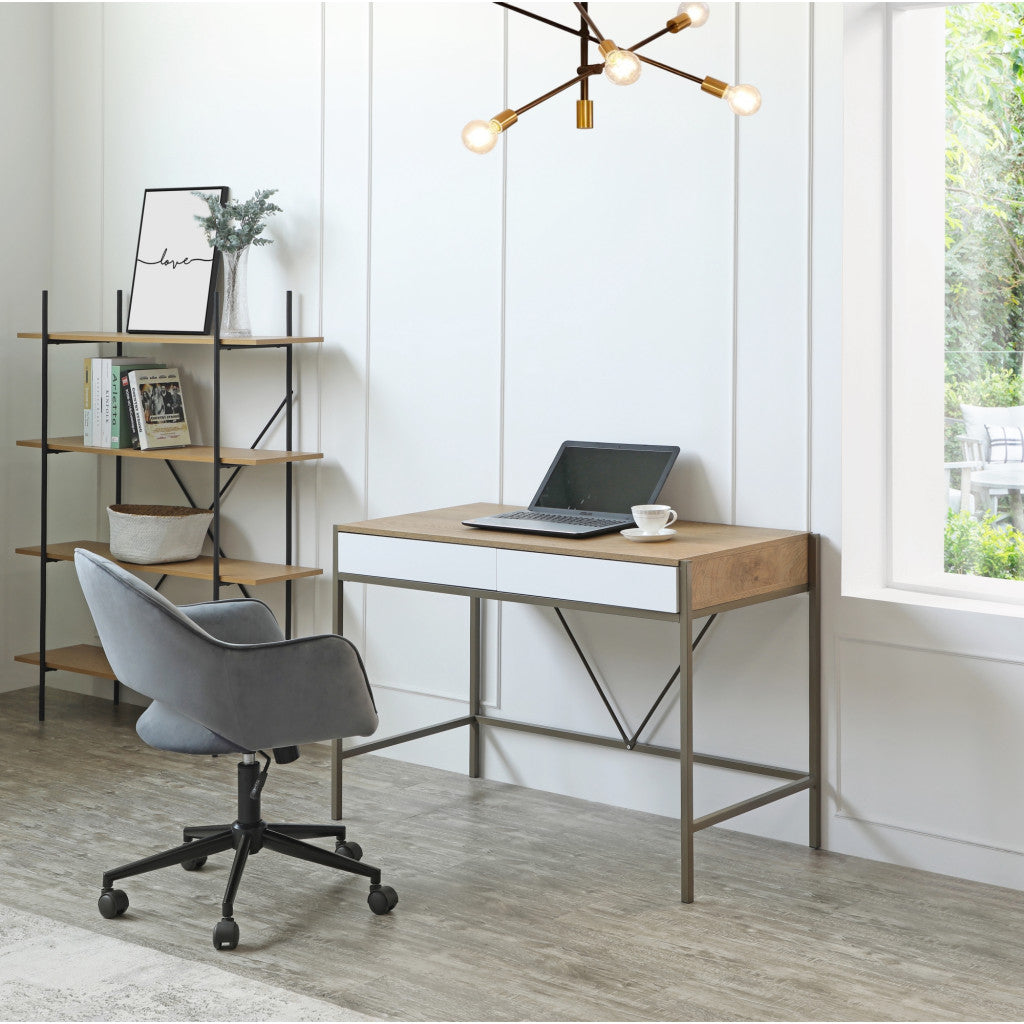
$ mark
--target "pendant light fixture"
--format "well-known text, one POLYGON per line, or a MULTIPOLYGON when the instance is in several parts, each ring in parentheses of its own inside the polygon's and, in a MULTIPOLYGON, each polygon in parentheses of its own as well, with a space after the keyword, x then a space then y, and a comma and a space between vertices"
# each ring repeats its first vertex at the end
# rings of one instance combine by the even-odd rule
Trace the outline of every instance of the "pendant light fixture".
POLYGON ((463 144, 472 152, 483 154, 493 149, 500 134, 517 122, 519 116, 576 84, 580 84, 580 97, 577 101, 577 128, 588 129, 593 127, 593 102, 589 96, 589 78, 603 72, 608 81, 624 86, 637 82, 645 63, 698 84, 704 92, 726 101, 734 113, 740 116, 748 116, 757 112, 761 104, 760 92, 753 86, 746 84, 732 85, 709 76, 701 78, 639 54, 640 48, 668 33, 675 34, 687 28, 698 28, 707 21, 709 14, 708 3, 681 2, 676 13, 661 29, 627 49, 623 49, 601 32, 589 14, 587 3, 576 2, 574 6, 579 11, 581 22, 577 29, 508 3, 500 3, 496 5, 576 36, 580 39, 580 64, 575 77, 519 108, 504 110, 489 120, 472 120, 462 131, 463 144), (596 42, 601 59, 599 63, 589 63, 589 45, 596 42))

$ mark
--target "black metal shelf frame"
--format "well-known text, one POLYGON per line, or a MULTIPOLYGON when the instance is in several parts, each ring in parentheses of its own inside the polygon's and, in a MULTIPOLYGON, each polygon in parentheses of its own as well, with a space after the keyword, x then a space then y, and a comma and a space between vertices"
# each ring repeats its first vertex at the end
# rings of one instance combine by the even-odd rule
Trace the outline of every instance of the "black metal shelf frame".
MULTIPOLYGON (((212 598, 220 600, 220 561, 226 557, 220 545, 221 504, 244 465, 235 467, 222 485, 221 440, 221 354, 226 351, 285 348, 285 395, 250 446, 254 450, 283 412, 285 417, 286 451, 293 451, 294 423, 294 346, 282 341, 236 345, 220 337, 220 295, 215 293, 213 325, 213 500, 208 509, 214 513, 208 534, 213 542, 212 598)), ((47 556, 48 526, 48 455, 64 453, 49 446, 48 412, 49 398, 49 349, 51 345, 76 344, 110 344, 93 340, 52 339, 49 332, 48 291, 43 290, 41 304, 41 444, 39 648, 38 720, 45 721, 45 678, 47 672, 57 670, 47 666, 46 649, 47 591, 47 565, 58 560, 47 556)), ((285 462, 285 565, 293 565, 293 462, 285 462)), ((292 579, 285 583, 285 636, 292 637, 292 579)), ((163 461, 191 507, 199 507, 170 459, 163 461)), ((115 455, 115 503, 121 504, 123 487, 123 461, 121 455, 115 455)), ((293 338, 293 295, 290 289, 286 293, 286 338, 293 338)), ((116 304, 116 333, 123 334, 123 291, 118 289, 116 304)), ((115 678, 113 685, 113 703, 119 704, 120 684, 115 678)), ((123 356, 123 342, 117 341, 115 356, 123 356)), ((156 583, 157 590, 166 579, 164 574, 156 583)), ((248 596, 247 588, 237 583, 243 595, 248 596)))

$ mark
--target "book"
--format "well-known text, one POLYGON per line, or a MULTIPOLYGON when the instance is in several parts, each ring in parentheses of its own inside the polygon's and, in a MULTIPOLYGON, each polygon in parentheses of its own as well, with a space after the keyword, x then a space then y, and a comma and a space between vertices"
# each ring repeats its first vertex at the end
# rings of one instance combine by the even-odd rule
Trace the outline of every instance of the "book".
POLYGON ((179 370, 172 367, 160 369, 143 369, 131 370, 128 375, 130 396, 134 409, 140 450, 186 446, 191 443, 180 379, 179 370))
POLYGON ((111 359, 110 400, 110 414, 109 421, 110 437, 108 446, 115 449, 132 447, 132 436, 122 379, 133 369, 155 369, 164 368, 166 364, 141 358, 125 358, 119 357, 111 359))
POLYGON ((103 434, 103 421, 104 417, 103 400, 103 381, 109 373, 110 358, 94 357, 91 361, 91 422, 90 445, 94 447, 104 447, 103 434))
POLYGON ((124 404, 129 431, 129 447, 139 449, 138 423, 133 402, 129 373, 127 369, 121 378, 122 397, 124 404))
POLYGON ((88 446, 92 444, 92 391, 91 380, 92 358, 84 358, 84 365, 83 439, 83 445, 88 446))

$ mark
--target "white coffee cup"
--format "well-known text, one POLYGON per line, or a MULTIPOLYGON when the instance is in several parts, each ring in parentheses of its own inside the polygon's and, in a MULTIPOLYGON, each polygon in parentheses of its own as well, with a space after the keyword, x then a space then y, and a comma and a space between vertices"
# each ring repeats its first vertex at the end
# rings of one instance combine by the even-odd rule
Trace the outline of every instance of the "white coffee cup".
POLYGON ((677 513, 668 505, 649 504, 651 505, 639 505, 631 507, 631 513, 638 527, 644 534, 655 535, 676 521, 677 513))

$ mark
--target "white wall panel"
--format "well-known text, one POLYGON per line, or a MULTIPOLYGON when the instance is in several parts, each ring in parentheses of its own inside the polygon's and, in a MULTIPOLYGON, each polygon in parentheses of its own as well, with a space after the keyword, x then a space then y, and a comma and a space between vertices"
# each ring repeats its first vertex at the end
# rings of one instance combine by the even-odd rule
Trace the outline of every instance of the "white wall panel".
MULTIPOLYGON (((53 95, 62 99, 53 106, 52 265, 47 280, 51 327, 75 325, 110 326, 102 321, 103 217, 103 80, 102 41, 104 10, 100 3, 61 6, 53 18, 53 95), (63 101, 70 94, 74 102, 63 101)), ((91 536, 107 528, 107 512, 83 497, 95 495, 101 469, 96 459, 77 457, 48 460, 49 538, 62 541, 91 536)), ((95 346, 50 347, 49 431, 54 435, 82 433, 80 402, 83 358, 100 353, 95 346)), ((70 567, 53 567, 48 571, 46 644, 49 649, 94 636, 94 626, 70 567)), ((83 676, 66 676, 68 688, 110 696, 109 681, 94 682, 83 676)))
MULTIPOLYGON (((372 149, 367 454, 367 509, 371 517, 496 498, 498 492, 502 281, 501 163, 481 161, 463 148, 459 133, 479 102, 491 103, 502 82, 502 15, 490 5, 375 5, 372 26, 372 149)), ((464 601, 427 598, 372 588, 366 593, 367 663, 372 677, 389 684, 445 693, 452 684, 463 696, 466 661, 468 612, 464 601)))
POLYGON ((501 14, 488 5, 383 4, 373 8, 373 146, 369 398, 369 513, 376 516, 492 498, 497 495, 501 303, 501 164, 475 159, 460 143, 461 126, 473 116, 475 98, 489 102, 501 80, 501 14))
MULTIPOLYGON (((13 553, 16 546, 39 543, 39 451, 14 447, 15 439, 40 436, 40 343, 14 339, 15 332, 40 330, 40 291, 50 290, 50 326, 96 321, 99 311, 100 248, 82 248, 82 239, 95 239, 100 221, 101 144, 100 135, 102 66, 96 45, 101 37, 101 5, 79 4, 58 15, 46 5, 9 4, 0 9, 0 42, 4 73, 12 77, 2 91, 8 102, 3 119, 8 144, 0 175, 8 195, 16 198, 9 206, 0 297, 8 362, 6 378, 16 384, 2 401, 5 422, 3 452, 6 503, 4 511, 4 628, 11 641, 4 643, 3 685, 36 685, 38 670, 10 662, 15 654, 38 650, 39 561, 13 553), (69 90, 75 90, 76 104, 53 103, 69 90), (75 175, 59 175, 58 168, 75 168, 75 175)), ((50 459, 49 537, 62 540, 91 534, 96 528, 95 494, 97 470, 93 460, 73 458, 63 466, 50 459)), ((49 432, 72 434, 81 432, 82 356, 94 354, 90 347, 50 349, 49 432)), ((49 569, 47 646, 60 646, 91 634, 92 622, 67 569, 49 569)), ((91 680, 76 676, 67 681, 75 689, 92 690, 91 680)))
POLYGON ((735 521, 747 525, 795 529, 805 526, 807 515, 808 266, 810 57, 809 4, 749 3, 738 6, 739 81, 757 83, 764 101, 757 116, 736 119, 738 139, 736 286, 737 322, 736 461, 735 521))
POLYGON ((40 453, 15 446, 16 439, 39 436, 40 392, 38 377, 40 363, 38 343, 15 340, 14 335, 39 323, 40 291, 47 286, 52 255, 51 152, 52 83, 49 71, 53 44, 52 12, 46 5, 0 4, 0 123, 4 124, 5 148, 0 164, 0 187, 9 198, 4 221, 4 244, 0 250, 0 321, 5 355, 4 390, 0 408, 0 468, 4 481, 3 513, 0 517, 0 571, 2 575, 0 639, 0 691, 35 684, 38 671, 12 661, 14 655, 37 649, 38 616, 34 605, 38 594, 39 562, 13 553, 16 546, 38 542, 40 453))
POLYGON ((249 263, 249 296, 254 332, 270 333, 283 327, 283 292, 294 287, 311 326, 317 325, 320 203, 320 95, 321 13, 319 4, 301 2, 285 4, 251 4, 242 11, 236 4, 113 4, 105 6, 105 285, 129 287, 144 188, 228 183, 235 198, 247 198, 256 188, 278 188, 277 202, 285 211, 270 221, 267 234, 276 244, 252 251, 249 263))
POLYGON ((1024 718, 1024 663, 953 655, 948 653, 849 639, 839 641, 837 663, 839 746, 838 798, 840 815, 956 840, 980 843, 1024 855, 1024 824, 1019 816, 1005 811, 1024 802, 1024 751, 1019 742, 1019 724, 1024 718))
MULTIPOLYGON (((318 449, 326 456, 316 472, 317 564, 329 568, 335 524, 366 518, 367 372, 369 353, 369 265, 371 173, 371 6, 367 3, 329 3, 324 12, 323 238, 322 299, 324 345, 316 367, 318 431, 318 449)), ((350 586, 344 614, 349 636, 362 644, 362 589, 350 586)), ((327 623, 333 599, 332 582, 326 578, 316 584, 318 623, 327 623)))
MULTIPOLYGON (((647 66, 636 84, 619 88, 600 76, 591 81, 595 128, 588 131, 575 129, 575 88, 524 114, 507 136, 508 202, 504 500, 528 502, 559 443, 566 438, 679 444, 683 452, 664 492, 685 517, 715 519, 728 514, 730 502, 732 115, 689 82, 647 66)), ((573 37, 509 14, 508 105, 518 107, 573 76, 580 55, 573 37)), ((651 56, 687 69, 708 67, 729 76, 733 49, 731 10, 724 7, 701 30, 663 38, 649 48, 651 56)), ((596 4, 590 9, 601 30, 625 46, 664 25, 665 7, 655 4, 596 4)))

